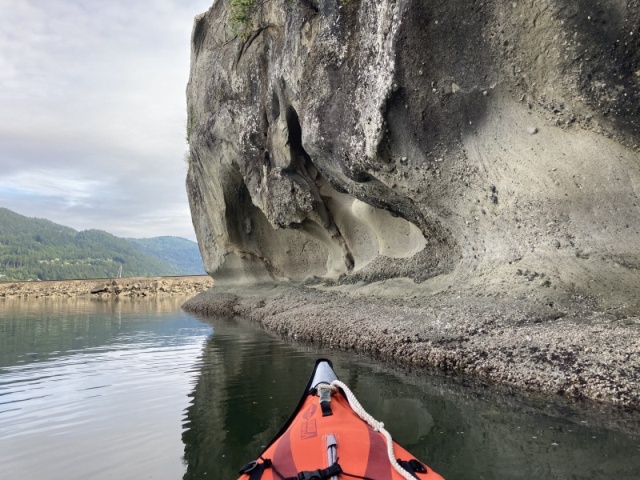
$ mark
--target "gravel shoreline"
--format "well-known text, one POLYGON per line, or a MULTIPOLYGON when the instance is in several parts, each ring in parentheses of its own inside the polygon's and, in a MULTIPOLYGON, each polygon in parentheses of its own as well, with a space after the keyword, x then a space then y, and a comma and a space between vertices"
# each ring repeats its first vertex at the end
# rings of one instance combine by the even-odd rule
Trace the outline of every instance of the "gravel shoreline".
POLYGON ((376 294, 369 288, 353 288, 348 291, 323 287, 268 285, 244 287, 216 287, 200 294, 182 305, 185 310, 204 315, 241 316, 259 323, 271 332, 300 342, 362 353, 384 360, 471 378, 550 396, 560 395, 575 400, 584 400, 640 411, 640 316, 597 310, 589 298, 579 297, 563 302, 541 304, 538 298, 523 298, 514 306, 513 298, 506 294, 480 295, 477 291, 455 292, 449 291, 427 295, 408 293, 398 298, 397 289, 407 291, 407 285, 391 281, 377 285, 376 294))
POLYGON ((213 286, 213 279, 208 276, 147 277, 140 277, 108 279, 65 280, 55 281, 8 282, 0 283, 0 299, 16 299, 89 296, 93 298, 132 297, 150 297, 162 295, 195 295, 208 289, 213 286))

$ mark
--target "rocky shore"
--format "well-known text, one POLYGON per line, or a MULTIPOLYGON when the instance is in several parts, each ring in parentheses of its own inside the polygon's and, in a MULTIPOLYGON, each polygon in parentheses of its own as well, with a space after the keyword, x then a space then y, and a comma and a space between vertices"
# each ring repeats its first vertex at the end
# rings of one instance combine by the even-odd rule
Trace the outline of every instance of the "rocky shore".
POLYGON ((186 308, 204 313, 245 316, 286 337, 535 392, 637 409, 640 405, 640 154, 640 37, 629 29, 640 22, 640 2, 594 2, 542 1, 534 2, 436 2, 372 0, 345 3, 322 0, 293 9, 283 0, 257 3, 250 40, 228 38, 227 22, 233 1, 221 0, 195 19, 187 93, 190 158, 186 184, 193 222, 206 270, 214 275, 217 287, 187 303, 186 308), (238 286, 280 281, 279 287, 238 286))
POLYGON ((194 295, 204 291, 213 286, 213 280, 208 276, 182 276, 178 277, 150 277, 103 279, 71 280, 31 282, 12 282, 0 283, 0 299, 15 299, 38 298, 89 296, 97 298, 138 297, 149 297, 167 295, 194 295))
POLYGON ((183 306, 186 310, 206 315, 242 316, 257 322, 278 335, 314 345, 364 353, 372 357, 455 375, 460 375, 539 394, 620 406, 634 410, 640 409, 640 317, 628 311, 600 308, 594 299, 578 295, 563 299, 523 295, 517 287, 499 292, 467 287, 463 290, 448 288, 427 292, 427 286, 396 279, 365 286, 301 286, 264 285, 260 287, 216 287, 193 298, 183 306))

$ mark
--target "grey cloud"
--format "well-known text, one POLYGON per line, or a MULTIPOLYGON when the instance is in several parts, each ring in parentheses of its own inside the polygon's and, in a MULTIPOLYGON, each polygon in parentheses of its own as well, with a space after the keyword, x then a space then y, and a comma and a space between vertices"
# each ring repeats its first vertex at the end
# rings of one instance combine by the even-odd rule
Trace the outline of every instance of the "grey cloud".
POLYGON ((186 169, 183 159, 186 148, 184 137, 186 120, 184 92, 188 77, 189 39, 193 17, 210 6, 211 0, 109 1, 20 1, 0 2, 0 174, 0 205, 30 216, 44 217, 77 229, 96 228, 130 236, 175 235, 194 238, 183 185, 186 169))

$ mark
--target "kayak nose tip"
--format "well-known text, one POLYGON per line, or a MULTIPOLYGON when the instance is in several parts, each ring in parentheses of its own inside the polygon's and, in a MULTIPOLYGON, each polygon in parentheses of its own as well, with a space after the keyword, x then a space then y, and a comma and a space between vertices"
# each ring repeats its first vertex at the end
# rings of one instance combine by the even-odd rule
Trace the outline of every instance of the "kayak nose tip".
POLYGON ((333 369, 333 366, 331 361, 327 359, 319 359, 316 363, 314 374, 309 386, 309 391, 315 389, 318 385, 322 383, 331 384, 331 382, 338 379, 333 369))

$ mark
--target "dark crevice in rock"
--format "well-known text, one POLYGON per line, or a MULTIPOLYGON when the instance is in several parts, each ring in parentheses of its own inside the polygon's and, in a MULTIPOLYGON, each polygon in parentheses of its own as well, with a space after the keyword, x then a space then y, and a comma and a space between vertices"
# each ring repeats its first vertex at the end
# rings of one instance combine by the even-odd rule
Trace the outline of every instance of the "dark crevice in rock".
POLYGON ((246 228, 244 220, 246 216, 246 212, 252 204, 249 192, 238 170, 234 170, 233 174, 234 180, 233 184, 229 181, 229 185, 225 192, 225 203, 228 209, 227 220, 227 227, 230 234, 230 238, 234 244, 242 245, 245 234, 246 228))
POLYGON ((194 51, 196 56, 198 55, 205 41, 209 27, 206 16, 201 16, 195 23, 193 30, 193 35, 192 42, 194 51))
POLYGON ((235 66, 239 63, 242 57, 247 51, 251 46, 255 40, 259 37, 259 35, 269 28, 274 27, 274 25, 265 25, 250 33, 249 37, 243 44, 239 51, 236 59, 235 66))
POLYGON ((319 13, 319 8, 310 0, 301 0, 301 2, 307 9, 311 11, 314 15, 319 13))
POLYGON ((299 157, 303 158, 305 162, 310 162, 311 160, 309 156, 302 146, 302 131, 297 112, 291 105, 286 110, 286 122, 289 134, 288 138, 288 142, 290 149, 292 158, 295 159, 299 157))
POLYGON ((271 101, 271 117, 274 122, 280 115, 280 107, 278 95, 274 88, 272 92, 271 101))
POLYGON ((286 121, 289 135, 288 140, 292 161, 289 169, 283 169, 283 173, 288 175, 293 179, 306 184, 316 201, 315 209, 321 220, 320 226, 327 230, 332 240, 342 248, 345 265, 350 272, 354 267, 354 258, 344 238, 334 220, 333 215, 326 202, 321 195, 318 186, 321 182, 321 175, 302 145, 302 129, 297 112, 293 106, 289 105, 286 109, 286 121))
POLYGON ((355 182, 360 183, 367 183, 373 180, 373 177, 368 172, 360 171, 359 172, 355 172, 352 174, 352 178, 355 182))

